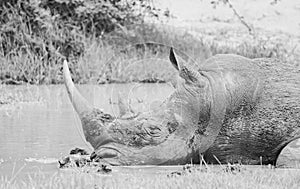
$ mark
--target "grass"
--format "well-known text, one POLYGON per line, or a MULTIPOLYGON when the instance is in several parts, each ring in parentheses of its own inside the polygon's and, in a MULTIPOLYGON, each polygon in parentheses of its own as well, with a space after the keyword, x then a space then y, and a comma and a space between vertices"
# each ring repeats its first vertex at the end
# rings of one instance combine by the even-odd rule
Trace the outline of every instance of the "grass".
MULTIPOLYGON (((246 33, 238 34, 234 32, 216 30, 213 34, 212 32, 194 31, 194 33, 165 25, 149 24, 141 24, 143 25, 128 26, 125 30, 124 28, 106 35, 101 38, 85 37, 80 37, 74 43, 78 43, 82 44, 82 52, 77 57, 71 56, 69 58, 70 66, 75 83, 79 83, 83 84, 88 83, 96 84, 111 83, 136 82, 167 82, 172 79, 172 75, 175 71, 170 65, 168 61, 168 52, 170 45, 181 51, 181 56, 190 57, 200 63, 205 59, 213 55, 221 53, 233 53, 252 58, 268 57, 281 59, 283 61, 298 62, 300 55, 293 51, 293 46, 287 48, 287 43, 294 39, 286 35, 283 37, 275 39, 271 38, 267 34, 261 33, 254 37, 246 33), (152 44, 136 45, 151 41, 159 44, 152 44)), ((0 57, 1 61, 0 70, 0 82, 8 84, 21 84, 25 83, 36 84, 59 84, 63 82, 62 72, 61 74, 63 56, 59 55, 53 55, 50 59, 38 56, 30 51, 17 51, 13 53, 5 56, 1 53, 0 57)))
POLYGON ((108 175, 90 174, 75 172, 67 172, 61 171, 49 176, 42 173, 32 175, 28 175, 27 180, 10 181, 8 177, 0 177, 0 188, 25 188, 96 188, 94 189, 103 188, 173 188, 235 188, 239 189, 252 188, 299 188, 300 182, 299 178, 300 174, 300 170, 278 169, 268 169, 260 167, 255 168, 246 168, 239 172, 225 172, 219 169, 210 169, 206 171, 196 171, 188 172, 180 176, 172 176, 165 174, 142 174, 137 169, 134 173, 126 174, 118 173, 114 176, 108 175))

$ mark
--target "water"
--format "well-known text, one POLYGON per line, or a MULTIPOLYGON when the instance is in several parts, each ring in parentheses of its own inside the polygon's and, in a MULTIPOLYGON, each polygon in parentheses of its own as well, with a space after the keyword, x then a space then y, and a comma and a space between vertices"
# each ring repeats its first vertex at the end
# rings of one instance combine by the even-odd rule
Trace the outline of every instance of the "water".
MULTIPOLYGON (((0 175, 13 176, 17 174, 18 177, 34 172, 39 171, 50 174, 59 171, 57 160, 65 155, 69 154, 70 150, 76 147, 83 148, 89 151, 93 149, 84 139, 80 121, 69 100, 64 85, 55 86, 0 86, 0 93, 5 94, 20 101, 5 105, 0 105, 0 175)), ((166 84, 114 84, 112 85, 103 85, 99 86, 87 85, 78 87, 81 92, 91 104, 112 114, 118 115, 118 95, 122 98, 126 104, 131 104, 134 111, 148 111, 160 104, 173 91, 172 87, 166 84)))

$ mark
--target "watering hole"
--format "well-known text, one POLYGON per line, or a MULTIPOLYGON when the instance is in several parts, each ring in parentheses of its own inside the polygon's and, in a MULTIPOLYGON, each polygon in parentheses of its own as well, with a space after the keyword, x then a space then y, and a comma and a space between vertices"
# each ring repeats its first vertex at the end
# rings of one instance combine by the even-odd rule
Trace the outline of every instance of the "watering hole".
MULTIPOLYGON (((0 153, 0 175, 11 177, 21 178, 29 174, 40 172, 47 174, 52 174, 59 171, 57 159, 67 155, 74 147, 83 148, 90 152, 93 151, 91 147, 84 139, 80 121, 69 100, 64 85, 46 86, 3 86, 0 86, 0 153)), ((87 85, 77 86, 83 95, 91 104, 111 114, 115 115, 119 115, 118 104, 118 97, 122 99, 126 106, 130 106, 134 112, 145 111, 150 111, 156 108, 174 91, 170 84, 133 84, 87 85)), ((296 140, 286 147, 279 158, 278 164, 285 164, 286 161, 293 162, 296 166, 300 161, 300 141, 296 140), (291 151, 299 156, 290 156, 291 151)), ((139 167, 138 170, 145 174, 156 174, 181 168, 172 166, 168 167, 147 166, 143 168, 139 167)), ((127 168, 125 172, 133 171, 138 169, 133 169, 127 168)))

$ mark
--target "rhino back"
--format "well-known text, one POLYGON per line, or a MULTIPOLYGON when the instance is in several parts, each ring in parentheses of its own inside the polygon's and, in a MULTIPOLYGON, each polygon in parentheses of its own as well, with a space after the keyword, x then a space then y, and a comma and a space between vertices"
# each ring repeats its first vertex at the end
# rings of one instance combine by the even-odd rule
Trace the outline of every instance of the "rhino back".
POLYGON ((299 72, 295 67, 284 62, 272 59, 255 59, 254 61, 264 73, 264 84, 259 97, 258 102, 248 115, 243 110, 228 114, 224 120, 223 126, 213 146, 205 154, 208 161, 212 162, 216 162, 214 155, 222 162, 240 162, 248 164, 270 163, 275 164, 278 156, 283 147, 287 145, 292 140, 299 137, 300 117, 300 76, 299 72))
POLYGON ((261 66, 251 59, 239 55, 231 54, 218 54, 216 55, 211 57, 205 60, 200 66, 200 70, 206 70, 225 69, 235 71, 240 70, 238 71, 252 70, 256 72, 260 71, 257 69, 261 66))

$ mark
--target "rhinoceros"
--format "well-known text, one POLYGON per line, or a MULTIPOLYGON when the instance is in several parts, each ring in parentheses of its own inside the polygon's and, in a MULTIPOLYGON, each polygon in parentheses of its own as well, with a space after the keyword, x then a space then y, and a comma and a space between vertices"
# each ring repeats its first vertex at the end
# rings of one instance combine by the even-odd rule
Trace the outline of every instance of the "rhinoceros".
POLYGON ((179 74, 174 86, 175 90, 160 106, 156 111, 141 113, 131 117, 113 116, 91 106, 75 87, 70 74, 67 61, 64 61, 63 69, 65 84, 70 99, 81 121, 84 134, 86 139, 94 149, 93 155, 112 165, 175 165, 193 162, 199 162, 199 154, 203 154, 207 162, 241 162, 249 164, 270 163, 275 164, 280 151, 291 141, 299 137, 300 115, 300 101, 299 76, 291 69, 279 62, 274 63, 269 61, 253 60, 238 55, 228 54, 220 54, 209 58, 200 64, 191 64, 175 54, 172 47, 168 58, 179 74))

